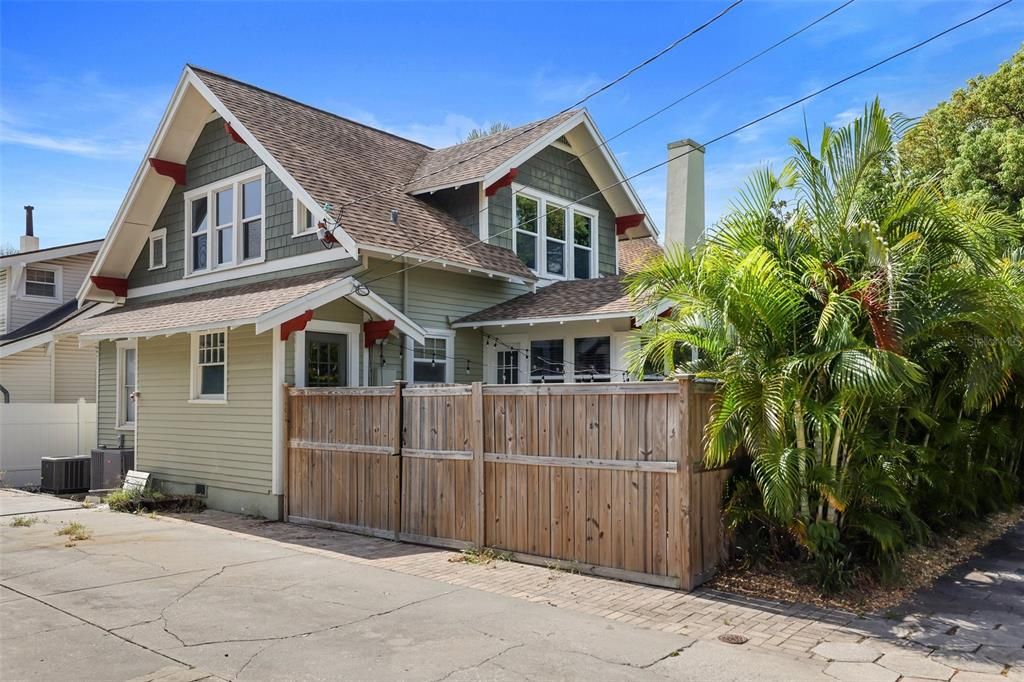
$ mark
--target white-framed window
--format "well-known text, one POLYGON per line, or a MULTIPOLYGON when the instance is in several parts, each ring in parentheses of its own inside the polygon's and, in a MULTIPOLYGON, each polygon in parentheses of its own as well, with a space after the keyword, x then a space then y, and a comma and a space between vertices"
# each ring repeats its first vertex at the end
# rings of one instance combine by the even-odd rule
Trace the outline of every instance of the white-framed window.
POLYGON ((596 235, 599 213, 589 208, 573 205, 572 201, 513 185, 513 248, 527 267, 545 277, 560 279, 587 279, 597 276, 597 260, 596 235))
POLYGON ((429 384, 454 383, 454 344, 455 336, 454 332, 428 330, 429 334, 425 337, 424 344, 415 343, 410 337, 406 337, 407 341, 406 350, 406 375, 411 383, 424 383, 429 384))
POLYGON ((131 430, 135 428, 136 420, 136 401, 138 362, 137 342, 133 340, 116 342, 116 370, 117 376, 116 407, 117 411, 116 428, 126 430, 131 430))
POLYGON ((166 258, 166 229, 159 229, 150 233, 149 240, 149 270, 159 269, 165 267, 167 263, 166 258))
POLYGON ((265 169, 261 167, 190 191, 185 194, 186 244, 186 276, 231 267, 262 262, 265 258, 265 169))
POLYGON ((193 401, 225 402, 227 397, 227 329, 193 333, 192 338, 191 369, 191 393, 193 401))
POLYGON ((43 299, 53 302, 62 302, 62 268, 58 266, 49 266, 35 265, 26 267, 24 273, 23 296, 28 298, 43 299))
POLYGON ((316 232, 317 227, 310 209, 296 199, 294 200, 293 223, 293 236, 300 236, 316 232))
POLYGON ((310 320, 305 329, 294 334, 294 354, 295 382, 297 387, 331 386, 360 386, 360 368, 359 364, 361 325, 323 320, 310 320))

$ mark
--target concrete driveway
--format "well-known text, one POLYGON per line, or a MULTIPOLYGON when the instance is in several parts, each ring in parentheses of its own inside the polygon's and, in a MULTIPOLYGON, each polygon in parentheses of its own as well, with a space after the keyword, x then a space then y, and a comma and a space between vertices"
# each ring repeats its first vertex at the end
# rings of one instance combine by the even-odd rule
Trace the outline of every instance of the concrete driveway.
MULTIPOLYGON (((536 679, 667 680, 799 680, 822 679, 823 661, 764 653, 640 628, 585 614, 346 561, 283 542, 256 538, 177 520, 119 514, 103 509, 81 509, 47 496, 0 491, 0 679, 9 680, 387 679, 420 680, 536 679), (73 520, 87 526, 92 539, 69 543, 55 532, 73 520), (14 514, 37 519, 30 527, 11 527, 14 514)), ((403 544, 409 553, 432 551, 403 544)))

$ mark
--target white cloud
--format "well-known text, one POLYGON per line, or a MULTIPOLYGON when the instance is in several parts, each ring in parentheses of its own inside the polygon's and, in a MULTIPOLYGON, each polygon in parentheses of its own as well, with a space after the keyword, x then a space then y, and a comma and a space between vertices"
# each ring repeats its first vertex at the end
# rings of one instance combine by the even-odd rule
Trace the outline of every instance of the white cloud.
POLYGON ((563 107, 572 105, 602 85, 604 81, 595 74, 578 75, 572 76, 554 75, 547 69, 541 69, 535 75, 529 84, 536 100, 543 103, 555 103, 563 107))
POLYGON ((456 144, 463 140, 468 133, 474 129, 487 127, 485 123, 479 122, 465 115, 448 112, 440 122, 416 122, 400 125, 385 126, 389 131, 407 138, 421 142, 435 148, 439 148, 456 144))
POLYGON ((9 144, 97 159, 139 158, 145 149, 145 142, 129 142, 99 138, 59 137, 16 129, 4 124, 0 129, 0 144, 9 144))

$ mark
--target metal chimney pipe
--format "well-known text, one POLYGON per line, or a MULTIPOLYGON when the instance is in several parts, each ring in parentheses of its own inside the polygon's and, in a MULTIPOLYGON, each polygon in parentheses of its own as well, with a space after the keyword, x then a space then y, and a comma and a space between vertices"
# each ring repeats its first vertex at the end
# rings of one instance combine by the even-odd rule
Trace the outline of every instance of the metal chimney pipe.
POLYGON ((24 208, 26 213, 25 218, 25 236, 34 236, 33 213, 34 207, 30 205, 26 205, 24 208))

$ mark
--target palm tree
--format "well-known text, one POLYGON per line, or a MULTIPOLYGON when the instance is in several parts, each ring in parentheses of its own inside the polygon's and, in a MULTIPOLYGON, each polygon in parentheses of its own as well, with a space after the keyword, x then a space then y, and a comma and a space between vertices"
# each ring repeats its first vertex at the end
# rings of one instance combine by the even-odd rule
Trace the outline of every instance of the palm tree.
POLYGON ((901 170, 893 142, 906 127, 904 119, 887 116, 877 100, 844 129, 825 127, 816 150, 793 138, 792 157, 777 174, 766 168, 754 173, 713 235, 694 250, 671 249, 628 282, 633 297, 648 302, 631 362, 637 368, 654 363, 723 380, 705 436, 709 463, 720 466, 742 450, 749 456, 766 511, 801 535, 815 519, 867 534, 884 552, 899 546, 899 522, 916 523, 908 504, 916 450, 928 447, 929 434, 952 409, 981 416, 999 406, 1022 376, 1019 340, 1024 329, 1021 258, 1009 255, 1021 244, 1021 225, 1004 215, 967 209, 942 197, 935 182, 911 182, 901 170), (684 362, 678 351, 683 345, 700 349, 697 363, 684 362), (673 310, 667 319, 654 314, 667 301, 673 310), (781 211, 787 200, 795 202, 792 212, 781 211))

